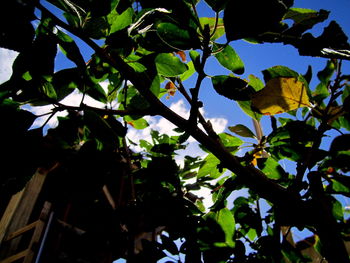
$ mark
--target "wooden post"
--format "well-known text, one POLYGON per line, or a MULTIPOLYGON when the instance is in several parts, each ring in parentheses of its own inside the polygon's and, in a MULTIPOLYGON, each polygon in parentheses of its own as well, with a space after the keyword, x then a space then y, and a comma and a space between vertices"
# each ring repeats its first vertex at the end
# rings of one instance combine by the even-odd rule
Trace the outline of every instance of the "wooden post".
POLYGON ((4 213, 0 222, 0 248, 3 241, 7 230, 12 220, 16 210, 22 197, 24 190, 23 190, 13 195, 4 213))
POLYGON ((7 238, 7 236, 26 226, 28 223, 33 210, 43 186, 47 175, 50 172, 58 166, 58 163, 57 163, 48 169, 38 168, 32 178, 28 182, 23 190, 17 194, 13 196, 0 222, 0 258, 4 258, 8 257, 16 252, 18 246, 21 238, 20 236, 15 238, 11 241, 10 245, 4 248, 3 243, 7 238))

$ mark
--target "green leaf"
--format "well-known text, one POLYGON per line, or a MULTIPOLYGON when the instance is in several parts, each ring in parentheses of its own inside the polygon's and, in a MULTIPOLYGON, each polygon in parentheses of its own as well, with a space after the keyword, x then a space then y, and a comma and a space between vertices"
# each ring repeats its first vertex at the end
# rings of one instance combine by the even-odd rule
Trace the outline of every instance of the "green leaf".
POLYGON ((243 74, 244 72, 244 64, 243 62, 233 48, 229 45, 215 44, 215 49, 218 50, 222 49, 221 51, 215 54, 215 56, 221 65, 231 71, 237 74, 243 74))
POLYGON ((312 28, 316 24, 324 21, 328 18, 329 12, 324 10, 317 11, 309 9, 299 8, 290 8, 287 12, 284 17, 284 19, 290 19, 294 21, 294 24, 287 30, 284 33, 288 35, 296 35, 296 36, 300 35, 307 30, 312 28))
POLYGON ((233 247, 234 247, 235 242, 234 242, 233 238, 235 231, 235 219, 231 211, 227 208, 224 208, 216 212, 216 220, 219 225, 220 225, 222 229, 225 234, 225 242, 228 246, 233 247))
POLYGON ((232 148, 235 149, 242 145, 243 143, 243 141, 241 139, 231 135, 232 134, 224 133, 220 133, 219 136, 223 145, 228 148, 232 148))
POLYGON ((299 73, 298 73, 291 69, 287 67, 283 66, 276 66, 272 67, 262 71, 264 78, 266 84, 269 80, 276 78, 281 77, 289 78, 287 77, 294 78, 299 78, 299 73))
POLYGON ((254 138, 256 138, 255 134, 247 127, 243 125, 239 124, 237 125, 228 127, 228 128, 230 131, 235 133, 243 137, 254 138))
POLYGON ((323 100, 327 98, 330 94, 329 90, 328 89, 328 85, 324 83, 320 82, 316 87, 313 93, 312 92, 312 97, 313 101, 314 101, 320 105, 322 105, 323 100))
POLYGON ((137 129, 143 129, 149 126, 148 122, 143 118, 141 118, 133 119, 133 117, 128 115, 124 117, 124 120, 130 125, 134 128, 137 129))
POLYGON ((150 89, 155 96, 158 97, 160 93, 160 79, 158 75, 156 76, 155 77, 152 82, 151 85, 150 89))
POLYGON ((326 65, 324 69, 317 74, 319 80, 326 85, 328 85, 328 83, 333 75, 336 69, 336 65, 335 64, 332 60, 328 60, 326 65))
POLYGON ((191 59, 193 63, 194 67, 197 72, 200 72, 201 70, 200 54, 196 51, 195 50, 191 50, 189 53, 191 59))
POLYGON ((163 53, 156 56, 155 60, 156 66, 159 74, 166 77, 174 77, 183 73, 187 71, 188 68, 186 64, 182 62, 179 58, 170 53, 163 53))
POLYGON ((217 76, 212 77, 212 82, 213 86, 217 93, 229 99, 234 100, 244 101, 245 100, 250 100, 251 96, 255 92, 253 88, 247 84, 249 83, 241 78, 223 75, 219 75, 217 76))
POLYGON ((47 81, 43 81, 41 85, 42 92, 49 98, 52 99, 56 100, 57 99, 57 95, 53 85, 49 82, 47 81))
POLYGON ((180 76, 181 81, 184 81, 192 76, 196 71, 194 67, 193 61, 189 61, 187 64, 188 70, 187 70, 182 74, 180 76))
POLYGON ((278 180, 284 177, 286 174, 282 167, 280 165, 274 158, 270 157, 271 158, 258 158, 257 160, 258 166, 264 173, 267 177, 274 180, 278 180))
POLYGON ((259 113, 252 110, 251 103, 251 101, 237 101, 238 106, 242 109, 243 112, 252 118, 256 120, 260 120, 262 116, 263 115, 259 113))
POLYGON ((64 54, 79 67, 85 68, 86 64, 84 59, 80 52, 79 48, 71 37, 63 32, 59 30, 56 35, 58 40, 58 42, 63 53, 64 54))
POLYGON ((335 219, 343 221, 344 217, 343 208, 342 204, 337 200, 335 199, 331 200, 333 201, 333 205, 332 210, 333 215, 335 218, 335 219))
POLYGON ((203 163, 199 169, 197 176, 197 178, 200 178, 208 175, 212 178, 218 178, 221 174, 218 169, 217 167, 220 163, 220 160, 212 154, 211 153, 207 155, 203 162, 203 163))
POLYGON ((248 82, 251 87, 256 91, 258 91, 264 88, 264 83, 257 77, 251 74, 251 75, 248 76, 248 80, 249 80, 248 82))
POLYGON ((222 18, 218 18, 218 20, 215 19, 217 18, 211 17, 200 17, 200 22, 203 28, 204 28, 205 25, 209 25, 210 32, 213 33, 215 29, 215 32, 213 36, 212 34, 211 40, 214 41, 221 37, 225 34, 225 30, 222 18), (215 27, 216 25, 216 29, 215 27))
POLYGON ((107 20, 110 26, 109 34, 111 34, 118 31, 123 29, 127 27, 132 23, 133 19, 134 12, 132 8, 128 8, 120 14, 119 15, 116 9, 111 12, 107 17, 107 20))
POLYGON ((196 32, 189 29, 183 28, 177 25, 172 23, 165 22, 163 23, 159 23, 156 28, 158 36, 163 43, 169 47, 178 50, 186 50, 191 48, 195 49, 200 47, 200 42, 196 32))

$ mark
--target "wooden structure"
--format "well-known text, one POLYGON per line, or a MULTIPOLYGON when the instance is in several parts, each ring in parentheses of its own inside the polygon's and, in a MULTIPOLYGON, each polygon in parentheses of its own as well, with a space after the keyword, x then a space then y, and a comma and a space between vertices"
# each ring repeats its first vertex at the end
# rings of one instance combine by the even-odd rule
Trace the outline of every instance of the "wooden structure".
MULTIPOLYGON (((63 188, 66 181, 64 170, 56 163, 49 169, 38 169, 32 178, 21 191, 12 196, 0 221, 0 263, 58 263, 75 262, 98 263, 110 263, 114 261, 113 253, 116 249, 110 245, 112 239, 120 234, 120 226, 115 218, 116 202, 109 190, 107 185, 98 186, 99 191, 95 192, 76 187, 72 189, 77 192, 73 199, 65 196, 67 190, 63 188)), ((126 250, 121 244, 121 250, 126 250)))
POLYGON ((44 202, 41 210, 36 220, 31 223, 34 209, 41 191, 46 179, 47 174, 56 167, 52 167, 50 170, 38 169, 32 178, 27 184, 23 190, 12 196, 12 197, 4 213, 0 222, 0 263, 11 263, 23 258, 23 262, 28 263, 33 262, 39 242, 41 241, 50 213, 51 205, 49 202, 44 202), (28 245, 24 245, 25 241, 28 245))

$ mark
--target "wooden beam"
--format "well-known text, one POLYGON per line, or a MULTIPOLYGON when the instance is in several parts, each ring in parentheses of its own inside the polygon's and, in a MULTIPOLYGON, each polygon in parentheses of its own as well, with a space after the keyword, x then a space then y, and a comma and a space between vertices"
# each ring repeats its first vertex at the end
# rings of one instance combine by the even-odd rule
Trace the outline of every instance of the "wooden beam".
POLYGON ((26 250, 20 252, 16 254, 1 261, 0 262, 1 263, 11 263, 19 259, 23 258, 28 254, 29 250, 30 249, 26 249, 26 250))
POLYGON ((51 208, 51 203, 49 202, 45 202, 44 206, 41 212, 39 219, 36 223, 36 227, 29 245, 29 250, 23 262, 24 263, 32 263, 37 251, 34 247, 35 245, 39 245, 39 242, 42 236, 47 220, 48 220, 51 208))
MULTIPOLYGON (((14 199, 18 199, 16 202, 10 203, 8 208, 11 212, 9 212, 4 220, 4 228, 0 234, 3 235, 2 241, 4 242, 8 235, 17 231, 28 224, 30 218, 32 214, 33 210, 43 186, 46 179, 47 174, 56 168, 60 164, 56 163, 51 168, 47 169, 42 168, 38 168, 33 176, 22 191, 22 194, 14 199)), ((12 239, 6 249, 0 250, 0 258, 5 258, 16 253, 21 237, 19 236, 12 239)))
POLYGON ((21 228, 18 230, 8 235, 7 236, 5 240, 6 241, 8 241, 34 228, 35 228, 38 222, 39 221, 36 221, 30 224, 25 226, 26 227, 21 228))
POLYGON ((6 230, 7 230, 9 226, 17 208, 21 200, 24 190, 21 191, 17 193, 12 196, 4 213, 1 219, 0 224, 0 247, 2 243, 6 234, 6 230))

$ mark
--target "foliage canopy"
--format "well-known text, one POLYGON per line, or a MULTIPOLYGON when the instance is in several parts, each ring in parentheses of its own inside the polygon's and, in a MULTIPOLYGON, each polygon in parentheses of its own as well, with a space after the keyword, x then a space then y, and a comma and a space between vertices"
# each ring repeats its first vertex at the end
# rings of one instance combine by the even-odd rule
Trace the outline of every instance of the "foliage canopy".
POLYGON ((309 262, 308 258, 290 238, 293 229, 307 229, 315 235, 314 249, 331 263, 350 262, 344 244, 350 233, 349 223, 342 200, 350 196, 349 166, 350 160, 350 93, 349 76, 341 72, 342 60, 350 60, 350 46, 341 27, 333 20, 317 38, 307 31, 327 19, 329 12, 293 7, 293 0, 205 0, 214 17, 198 17, 196 7, 199 1, 191 0, 162 1, 158 0, 62 0, 32 1, 6 0, 2 5, 0 46, 20 52, 14 63, 12 77, 0 86, 0 113, 6 126, 2 128, 2 155, 1 198, 7 197, 19 190, 37 167, 47 167, 60 162, 61 176, 57 180, 66 182, 55 195, 58 199, 70 198, 76 201, 91 198, 91 202, 99 198, 98 191, 109 182, 114 182, 115 216, 108 223, 114 234, 110 239, 114 259, 126 258, 131 262, 154 262, 171 255, 168 262, 309 262), (281 43, 295 47, 302 56, 325 57, 326 67, 317 74, 319 85, 311 86, 312 70, 303 75, 280 64, 263 70, 264 80, 251 75, 247 80, 240 77, 245 71, 244 62, 230 44, 241 38, 253 43, 281 43), (210 78, 217 95, 227 97, 227 103, 238 103, 248 118, 253 118, 257 125, 263 114, 271 116, 272 132, 265 137, 241 124, 229 127, 229 132, 217 134, 199 110, 207 102, 198 100, 204 78, 210 78), (148 125, 146 116, 161 116, 177 126, 177 137, 152 131, 152 141, 128 141, 127 129, 145 129, 148 125), (30 129, 37 116, 25 109, 26 105, 36 106, 53 105, 49 118, 67 110, 67 117, 60 117, 58 126, 43 133, 44 126, 30 129), (206 154, 205 158, 185 156, 181 166, 175 162, 175 152, 186 148, 190 136, 200 143, 206 154), (156 242, 144 242, 142 251, 137 253, 129 247, 138 233, 151 231, 162 226, 165 231, 156 242), (182 118, 163 103, 167 96, 183 96, 191 107, 189 119, 182 118), (213 57, 231 74, 208 76, 204 70, 209 57, 213 57), (203 187, 210 188, 214 205, 206 210, 194 191, 203 187), (55 59, 58 49, 76 66, 55 71, 55 59), (62 100, 77 90, 84 95, 80 105, 76 107, 61 104, 62 100), (321 147, 327 131, 337 131, 328 150, 321 147), (89 61, 85 61, 79 39, 95 52, 89 61), (87 106, 84 100, 88 96, 104 104, 104 109, 87 106), (289 160, 296 165, 296 173, 284 170, 280 160, 289 160), (229 196, 241 188, 248 192, 232 201, 229 196), (244 156, 236 154, 254 140, 244 156), (259 210, 262 203, 270 208, 265 214, 259 210), (137 144, 143 151, 135 152, 129 148, 137 144), (187 78, 195 79, 193 86, 188 87, 187 78), (100 85, 108 82, 107 91, 100 85))

